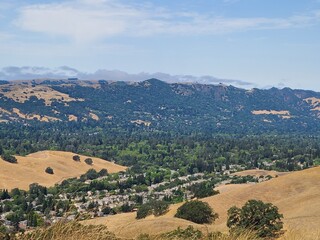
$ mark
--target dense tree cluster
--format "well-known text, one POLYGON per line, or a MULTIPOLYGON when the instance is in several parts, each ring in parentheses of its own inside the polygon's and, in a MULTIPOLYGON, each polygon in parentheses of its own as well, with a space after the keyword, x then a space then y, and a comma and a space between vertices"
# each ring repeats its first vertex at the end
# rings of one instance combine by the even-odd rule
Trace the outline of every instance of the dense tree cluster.
MULTIPOLYGON (((215 136, 198 134, 191 136, 177 135, 173 133, 145 132, 136 132, 126 133, 97 129, 93 125, 85 128, 78 124, 68 126, 50 127, 45 131, 40 129, 40 125, 26 126, 16 126, 12 124, 0 129, 0 145, 5 153, 23 155, 37 151, 50 149, 76 152, 86 155, 115 161, 117 163, 131 167, 131 171, 142 173, 153 167, 159 167, 174 170, 178 170, 181 175, 192 174, 199 172, 218 172, 237 164, 249 169, 254 167, 270 170, 292 171, 310 167, 316 164, 320 164, 320 137, 304 136, 273 136, 269 135, 255 136, 231 136, 221 135, 215 136)), ((155 182, 162 181, 161 175, 153 177, 155 182)), ((80 156, 74 155, 74 160, 79 162, 80 156)))
POLYGON ((190 201, 185 203, 181 206, 178 209, 176 215, 175 213, 175 217, 185 219, 199 224, 210 223, 214 222, 218 217, 218 214, 214 212, 212 208, 210 207, 208 203, 196 200, 192 201, 190 201))
POLYGON ((228 210, 228 216, 227 225, 231 230, 238 229, 250 229, 256 231, 259 237, 268 238, 273 238, 279 235, 283 227, 283 223, 282 221, 283 215, 279 213, 277 207, 270 203, 265 203, 259 200, 249 200, 241 209, 234 206, 228 210))
POLYGON ((169 207, 169 206, 168 202, 164 201, 158 201, 154 200, 144 204, 142 204, 139 209, 138 209, 136 218, 139 219, 141 219, 147 217, 147 216, 152 214, 156 216, 159 216, 164 214, 168 211, 169 207))

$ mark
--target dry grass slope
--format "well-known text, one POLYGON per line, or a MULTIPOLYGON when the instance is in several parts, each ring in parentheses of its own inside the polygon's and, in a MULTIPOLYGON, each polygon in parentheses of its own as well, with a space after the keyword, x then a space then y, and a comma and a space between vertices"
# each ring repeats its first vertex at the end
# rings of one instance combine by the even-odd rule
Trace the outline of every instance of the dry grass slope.
POLYGON ((127 170, 126 167, 121 166, 105 160, 97 158, 93 158, 93 165, 91 166, 87 165, 83 160, 88 157, 80 155, 81 161, 76 163, 72 158, 75 153, 58 151, 42 151, 31 154, 25 157, 17 156, 18 163, 14 164, 1 160, 0 161, 0 189, 11 189, 13 188, 28 189, 30 183, 38 183, 44 186, 51 186, 65 179, 73 177, 78 177, 87 171, 92 168, 98 171, 104 168, 108 170, 111 173, 127 170), (44 172, 47 167, 53 168, 55 174, 51 175, 44 172))
MULTIPOLYGON (((216 223, 209 225, 199 225, 180 219, 174 218, 177 209, 181 204, 172 205, 169 212, 165 216, 157 217, 151 217, 136 221, 134 213, 116 215, 104 218, 94 219, 86 222, 92 224, 104 224, 119 237, 129 237, 133 238, 142 233, 153 234, 159 234, 164 232, 171 231, 179 227, 186 228, 189 224, 204 232, 209 231, 220 231, 225 232, 228 230, 226 226, 227 214, 227 210, 234 205, 241 207, 248 199, 258 199, 266 202, 270 202, 279 207, 279 211, 284 215, 285 228, 295 232, 295 237, 301 233, 307 237, 306 232, 311 236, 318 233, 318 228, 320 225, 320 167, 310 169, 283 175, 266 182, 252 185, 233 185, 227 190, 218 195, 203 199, 203 201, 208 202, 220 216, 216 223)), ((311 237, 305 239, 314 239, 311 237)))
POLYGON ((59 92, 47 86, 42 85, 40 86, 34 86, 29 82, 27 82, 27 84, 17 82, 13 82, 13 84, 5 84, 0 86, 0 93, 4 95, 4 96, 13 100, 17 102, 23 103, 33 97, 44 100, 46 105, 50 106, 52 102, 52 100, 55 100, 61 102, 66 102, 64 103, 75 101, 84 101, 84 99, 76 99, 71 97, 67 94, 59 92))
POLYGON ((249 175, 252 176, 257 177, 264 176, 264 177, 269 175, 273 177, 285 175, 290 173, 286 172, 271 171, 258 169, 252 169, 250 170, 246 170, 238 172, 232 174, 230 175, 245 176, 249 175))
POLYGON ((114 240, 118 239, 113 234, 108 231, 107 227, 103 226, 84 226, 76 222, 72 222, 66 223, 62 222, 58 222, 58 223, 48 228, 40 229, 25 235, 18 237, 19 240, 34 240, 38 239, 38 240, 42 239, 51 240, 89 240, 87 239, 94 240, 114 240))

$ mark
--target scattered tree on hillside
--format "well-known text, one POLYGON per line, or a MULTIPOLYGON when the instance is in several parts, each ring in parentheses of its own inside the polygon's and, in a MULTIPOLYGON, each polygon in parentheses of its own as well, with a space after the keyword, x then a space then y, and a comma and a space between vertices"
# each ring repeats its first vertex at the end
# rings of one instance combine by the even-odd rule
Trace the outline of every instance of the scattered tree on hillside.
POLYGON ((209 182, 202 182, 200 183, 194 184, 189 187, 189 190, 193 193, 195 198, 202 198, 214 195, 219 193, 219 192, 214 190, 214 185, 209 182))
POLYGON ((80 160, 80 156, 78 155, 74 155, 73 158, 74 161, 78 161, 79 163, 80 160))
POLYGON ((93 160, 91 158, 87 158, 84 160, 86 164, 91 165, 93 164, 93 160))
POLYGON ((259 237, 265 237, 272 238, 277 236, 280 234, 283 227, 283 222, 280 220, 283 218, 283 214, 279 214, 277 207, 270 203, 265 203, 259 200, 249 200, 241 209, 234 206, 228 210, 228 215, 227 226, 232 230, 241 228, 248 229, 256 231, 259 237))
POLYGON ((169 204, 167 202, 163 201, 154 201, 152 202, 153 210, 153 214, 156 216, 160 216, 164 214, 168 211, 169 207, 169 204))
POLYGON ((1 156, 3 160, 8 162, 11 163, 17 163, 17 161, 16 157, 7 153, 3 153, 1 156))
POLYGON ((5 190, 0 190, 0 200, 4 200, 12 198, 11 197, 9 194, 7 189, 3 189, 5 190))
POLYGON ((52 168, 51 167, 47 167, 45 170, 46 173, 50 174, 54 174, 54 172, 52 168))
POLYGON ((196 201, 192 201, 184 203, 183 205, 179 207, 176 214, 175 213, 175 217, 185 219, 199 224, 210 223, 214 222, 218 217, 218 213, 214 213, 213 209, 208 205, 210 204, 201 201, 195 200, 196 201))
POLYGON ((108 170, 106 169, 101 169, 98 173, 98 175, 101 177, 109 175, 108 174, 108 170))
POLYGON ((152 214, 152 207, 148 204, 145 204, 141 205, 137 212, 137 214, 136 218, 138 219, 142 219, 152 214))
POLYGON ((138 208, 136 219, 141 219, 146 217, 149 215, 153 214, 156 216, 160 216, 164 214, 168 211, 169 205, 167 202, 163 201, 157 201, 153 200, 155 201, 151 201, 140 206, 139 210, 138 208))

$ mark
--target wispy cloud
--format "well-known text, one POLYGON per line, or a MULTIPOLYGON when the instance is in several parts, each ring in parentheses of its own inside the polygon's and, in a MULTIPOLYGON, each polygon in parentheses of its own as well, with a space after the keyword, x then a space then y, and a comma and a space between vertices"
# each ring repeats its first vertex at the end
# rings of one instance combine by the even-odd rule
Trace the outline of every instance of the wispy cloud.
POLYGON ((174 83, 178 83, 187 82, 192 83, 213 84, 217 84, 221 83, 243 87, 251 87, 255 85, 246 81, 230 79, 225 79, 219 78, 212 76, 204 76, 182 75, 172 75, 165 73, 148 73, 144 72, 136 74, 130 74, 126 72, 117 70, 111 70, 101 69, 91 73, 86 72, 82 72, 74 68, 69 67, 65 66, 53 69, 45 67, 28 67, 30 66, 20 67, 11 66, 0 69, 0 79, 13 80, 19 79, 23 80, 34 79, 46 78, 63 79, 71 77, 76 77, 80 79, 87 80, 98 80, 100 79, 116 81, 131 81, 133 82, 146 80, 152 78, 156 78, 167 82, 174 83))
POLYGON ((56 35, 64 36, 77 42, 88 42, 115 36, 123 35, 130 36, 148 36, 156 34, 190 35, 197 34, 207 35, 222 34, 238 31, 242 31, 268 29, 279 29, 300 27, 319 23, 320 17, 318 12, 309 13, 304 15, 297 15, 286 18, 231 18, 201 14, 196 12, 175 12, 171 10, 156 7, 152 5, 133 5, 121 3, 113 0, 72 0, 59 3, 37 4, 25 6, 20 9, 18 17, 15 22, 15 25, 24 30, 57 36, 56 35))

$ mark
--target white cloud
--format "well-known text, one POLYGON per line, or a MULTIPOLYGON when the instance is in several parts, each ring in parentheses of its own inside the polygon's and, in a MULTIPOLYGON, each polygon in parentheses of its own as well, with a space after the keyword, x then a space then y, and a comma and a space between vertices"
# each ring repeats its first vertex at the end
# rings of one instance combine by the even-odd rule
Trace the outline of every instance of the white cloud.
POLYGON ((54 35, 60 35, 68 37, 77 41, 84 42, 99 39, 99 38, 113 36, 121 33, 125 31, 128 20, 133 17, 138 17, 138 13, 133 9, 117 6, 101 1, 85 0, 87 1, 80 1, 57 4, 50 4, 32 5, 21 9, 21 14, 15 24, 26 30, 54 35))
POLYGON ((157 8, 151 5, 136 5, 122 4, 113 0, 70 0, 62 3, 40 4, 26 6, 20 9, 20 14, 15 23, 18 27, 28 31, 43 33, 55 36, 57 35, 66 37, 80 43, 85 42, 91 42, 109 37, 121 35, 132 36, 147 36, 155 34, 178 34, 182 35, 205 34, 207 35, 228 33, 236 31, 256 30, 263 29, 277 29, 299 27, 311 24, 317 24, 320 17, 318 11, 308 15, 294 16, 287 18, 229 18, 207 15, 191 12, 174 12, 164 9, 157 8))
POLYGON ((80 79, 87 80, 98 80, 100 79, 116 81, 133 81, 131 82, 141 81, 153 78, 156 78, 167 82, 174 83, 189 82, 207 84, 217 84, 221 83, 244 87, 250 87, 255 86, 251 83, 246 81, 239 80, 218 78, 211 76, 204 76, 182 75, 172 75, 165 73, 157 72, 159 73, 148 73, 144 72, 136 74, 130 74, 126 72, 117 70, 112 70, 100 69, 92 73, 82 72, 76 69, 65 66, 60 67, 51 69, 46 67, 28 67, 30 66, 19 67, 11 66, 0 69, 0 78, 8 80, 23 79, 32 79, 49 78, 64 79, 70 77, 76 77, 80 79))

